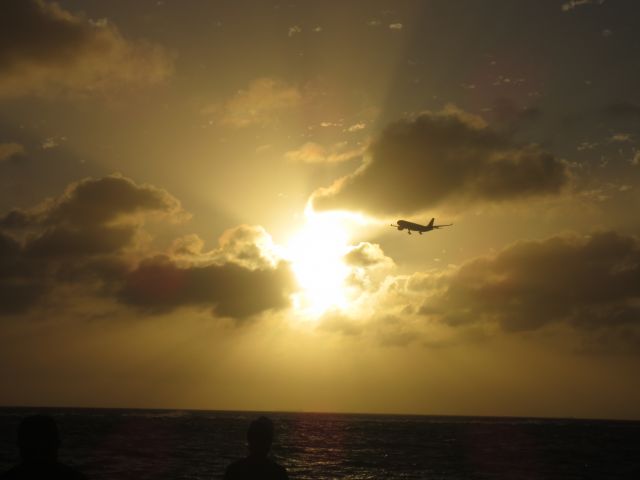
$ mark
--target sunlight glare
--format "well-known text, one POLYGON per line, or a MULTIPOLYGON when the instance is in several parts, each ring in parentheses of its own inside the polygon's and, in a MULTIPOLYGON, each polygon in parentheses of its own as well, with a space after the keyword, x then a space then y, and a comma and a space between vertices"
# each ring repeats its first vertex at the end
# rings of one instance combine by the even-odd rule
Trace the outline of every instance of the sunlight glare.
POLYGON ((287 246, 287 255, 292 263, 293 270, 302 289, 302 293, 295 299, 296 308, 312 316, 318 316, 332 308, 342 309, 347 306, 347 299, 345 282, 351 269, 343 262, 344 255, 349 251, 349 237, 344 216, 340 216, 336 212, 318 213, 307 210, 305 214, 307 223, 292 237, 287 246))

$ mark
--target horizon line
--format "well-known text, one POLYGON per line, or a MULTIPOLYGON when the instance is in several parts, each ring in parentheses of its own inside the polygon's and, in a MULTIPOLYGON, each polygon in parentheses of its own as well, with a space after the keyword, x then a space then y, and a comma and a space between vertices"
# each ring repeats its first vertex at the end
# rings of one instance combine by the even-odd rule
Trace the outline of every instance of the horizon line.
POLYGON ((220 409, 194 408, 148 407, 121 407, 85 406, 4 405, 0 405, 0 409, 19 409, 26 410, 30 409, 93 410, 122 410, 147 411, 200 412, 235 413, 297 414, 320 415, 341 415, 364 416, 426 417, 439 418, 471 418, 496 419, 543 420, 596 421, 623 422, 640 422, 640 418, 581 417, 577 416, 548 416, 526 415, 494 415, 478 414, 474 415, 464 414, 437 414, 415 413, 379 412, 320 411, 300 410, 301 411, 260 409, 256 410, 238 409, 234 410, 220 409))

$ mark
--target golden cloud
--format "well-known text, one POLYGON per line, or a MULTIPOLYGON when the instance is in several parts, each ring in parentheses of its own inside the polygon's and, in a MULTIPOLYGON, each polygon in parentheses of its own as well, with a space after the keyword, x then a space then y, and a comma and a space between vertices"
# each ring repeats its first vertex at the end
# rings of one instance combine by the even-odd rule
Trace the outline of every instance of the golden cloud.
POLYGON ((165 80, 172 71, 172 56, 164 48, 146 41, 132 41, 124 38, 117 27, 105 19, 94 21, 63 9, 60 5, 42 0, 5 0, 3 4, 3 12, 0 21, 0 97, 15 97, 27 95, 51 96, 61 94, 84 94, 107 91, 115 88, 153 84, 165 80))

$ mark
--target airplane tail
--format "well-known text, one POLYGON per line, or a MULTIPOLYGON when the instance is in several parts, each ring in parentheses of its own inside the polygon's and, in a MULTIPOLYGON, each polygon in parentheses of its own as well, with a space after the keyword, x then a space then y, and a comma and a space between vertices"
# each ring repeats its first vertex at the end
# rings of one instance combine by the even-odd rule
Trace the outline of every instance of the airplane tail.
POLYGON ((427 227, 433 227, 435 219, 436 218, 432 218, 430 222, 428 223, 427 227))

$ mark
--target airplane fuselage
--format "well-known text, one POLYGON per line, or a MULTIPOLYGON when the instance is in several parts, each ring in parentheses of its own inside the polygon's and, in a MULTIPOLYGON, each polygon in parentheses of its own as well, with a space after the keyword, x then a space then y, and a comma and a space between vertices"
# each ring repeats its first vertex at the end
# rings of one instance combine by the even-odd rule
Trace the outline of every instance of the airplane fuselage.
POLYGON ((416 231, 421 233, 426 232, 433 230, 433 225, 422 225, 404 220, 397 220, 397 226, 398 230, 403 231, 401 230, 416 231))
POLYGON ((423 225, 408 221, 404 220, 398 220, 396 225, 390 225, 401 231, 406 229, 409 235, 413 231, 419 232, 420 234, 444 227, 450 226, 453 224, 439 225, 434 225, 435 219, 434 217, 427 225, 423 225))

